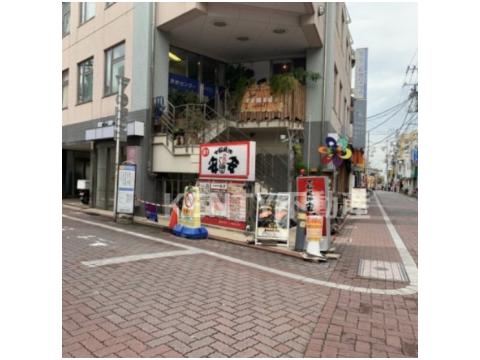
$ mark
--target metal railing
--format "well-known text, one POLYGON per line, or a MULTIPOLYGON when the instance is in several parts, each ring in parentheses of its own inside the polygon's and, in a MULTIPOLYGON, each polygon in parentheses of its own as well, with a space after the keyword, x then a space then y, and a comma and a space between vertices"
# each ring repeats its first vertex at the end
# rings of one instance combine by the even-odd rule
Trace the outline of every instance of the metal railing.
MULTIPOLYGON (((167 105, 165 110, 160 118, 156 119, 155 123, 156 131, 166 135, 167 141, 167 146, 171 140, 173 147, 173 154, 176 147, 184 147, 188 150, 202 143, 214 142, 227 142, 233 140, 251 140, 250 135, 244 132, 236 126, 237 121, 224 116, 220 114, 212 108, 205 104, 186 104, 175 106, 167 101, 167 105)), ((287 186, 288 160, 287 155, 277 155, 262 147, 257 144, 256 169, 256 181, 258 182, 270 191, 287 191, 287 186)))

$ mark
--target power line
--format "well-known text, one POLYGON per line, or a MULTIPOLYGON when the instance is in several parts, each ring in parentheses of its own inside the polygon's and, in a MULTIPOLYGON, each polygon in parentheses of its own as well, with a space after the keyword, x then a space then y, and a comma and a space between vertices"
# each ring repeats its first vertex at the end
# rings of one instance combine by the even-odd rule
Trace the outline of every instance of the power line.
POLYGON ((405 103, 409 101, 409 99, 407 99, 381 112, 367 117, 366 119, 371 119, 375 117, 380 117, 380 116, 390 112, 390 111, 394 110, 399 107, 400 107, 405 104, 405 103))
MULTIPOLYGON (((405 108, 406 102, 405 102, 402 107, 400 107, 397 111, 392 114, 386 119, 382 122, 376 125, 372 128, 368 130, 370 132, 383 125, 389 121, 403 109, 405 108)), ((411 103, 407 105, 410 106, 411 103)))
MULTIPOLYGON (((374 143, 372 146, 383 142, 387 139, 399 133, 403 128, 406 125, 409 112, 407 111, 404 118, 403 122, 399 129, 396 130, 392 133, 381 140, 374 143)), ((408 120, 412 120, 415 115, 414 115, 408 120)), ((417 116, 418 118, 418 115, 417 116)))

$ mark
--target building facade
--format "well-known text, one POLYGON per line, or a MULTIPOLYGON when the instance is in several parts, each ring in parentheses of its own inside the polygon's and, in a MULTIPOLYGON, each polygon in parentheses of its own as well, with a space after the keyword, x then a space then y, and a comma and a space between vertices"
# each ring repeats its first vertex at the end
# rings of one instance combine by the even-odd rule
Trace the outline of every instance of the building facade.
MULTIPOLYGON (((318 149, 328 134, 345 135, 352 141, 352 120, 351 73, 355 60, 348 25, 350 21, 345 3, 63 3, 63 67, 62 72, 63 112, 63 196, 76 196, 76 179, 89 179, 91 183, 91 206, 108 209, 113 207, 115 96, 118 90, 116 75, 123 75, 131 80, 125 91, 129 99, 127 121, 127 141, 121 145, 121 159, 137 163, 136 197, 148 201, 168 203, 198 178, 199 144, 226 141, 252 140, 256 142, 256 180, 252 188, 258 191, 286 191, 291 188, 296 171, 302 166, 334 177, 332 170, 322 165, 318 149), (301 148, 294 157, 292 148, 296 146, 301 148)), ((350 171, 346 166, 335 172, 334 189, 340 192, 349 192, 350 171)))
POLYGON ((411 132, 400 135, 397 140, 394 156, 394 177, 397 190, 410 195, 417 193, 418 183, 417 185, 418 173, 418 133, 416 130, 411 132))

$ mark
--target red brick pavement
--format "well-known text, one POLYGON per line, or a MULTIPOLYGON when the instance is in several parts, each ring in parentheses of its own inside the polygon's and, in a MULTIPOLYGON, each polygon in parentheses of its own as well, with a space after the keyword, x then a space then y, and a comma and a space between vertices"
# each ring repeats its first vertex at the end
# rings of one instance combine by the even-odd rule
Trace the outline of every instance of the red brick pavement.
MULTIPOLYGON (((305 357, 417 357, 418 350, 418 295, 402 296, 375 295, 332 289, 324 306, 305 353, 305 357)), ((338 262, 330 280, 356 286, 382 288, 396 288, 404 286, 406 283, 365 279, 359 278, 356 274, 359 259, 395 261, 400 262, 400 258, 388 233, 379 209, 372 199, 369 211, 370 219, 362 220, 349 220, 344 231, 335 243, 342 257, 338 262)), ((417 261, 417 240, 416 225, 417 203, 399 194, 379 193, 381 203, 406 245, 415 261, 417 261)))
MULTIPOLYGON (((130 243, 123 243, 123 237, 117 243, 114 236, 90 227, 68 220, 64 220, 63 265, 63 357, 119 357, 123 356, 140 357, 302 357, 326 297, 314 286, 228 262, 224 260, 201 254, 140 261, 93 268, 82 266, 79 261, 97 259, 95 252, 98 247, 89 247, 89 242, 96 241, 76 237, 87 230, 103 238, 108 238, 112 241, 109 255, 126 254, 130 251, 137 253, 139 248, 151 246, 150 252, 171 251, 169 246, 141 239, 130 239, 130 243)), ((256 252, 260 259, 266 252, 256 252)), ((108 250, 101 248, 101 253, 105 254, 108 250)), ((238 246, 228 245, 234 249, 238 246)))
MULTIPOLYGON (((120 264, 90 269, 81 265, 80 261, 106 257, 175 250, 179 248, 106 231, 98 233, 99 228, 64 220, 63 331, 63 357, 95 356, 124 357, 309 357, 417 356, 417 296, 388 296, 363 294, 311 285, 248 268, 205 255, 184 256, 120 264), (99 238, 110 241, 106 247, 88 246, 99 238), (90 231, 96 238, 79 238, 90 231)), ((195 246, 274 268, 311 277, 345 284, 386 289, 404 287, 405 283, 358 278, 356 273, 359 259, 401 261, 378 209, 373 205, 370 210, 371 219, 350 221, 335 243, 342 257, 338 262, 332 261, 325 264, 304 263, 296 259, 214 241, 195 242, 195 246)), ((409 199, 398 200, 401 195, 383 194, 382 204, 416 260, 416 222, 413 226, 407 218, 416 212, 416 204, 409 199)), ((158 236, 158 229, 137 226, 134 230, 158 236)), ((189 241, 160 234, 164 238, 191 245, 189 241)), ((100 217, 92 219, 98 222, 112 223, 100 217)))

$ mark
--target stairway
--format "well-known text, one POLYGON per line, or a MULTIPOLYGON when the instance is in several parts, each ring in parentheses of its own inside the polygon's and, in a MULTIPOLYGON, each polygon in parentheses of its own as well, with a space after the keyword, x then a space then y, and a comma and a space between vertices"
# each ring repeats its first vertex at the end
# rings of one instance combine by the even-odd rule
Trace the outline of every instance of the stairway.
MULTIPOLYGON (((154 154, 163 159, 154 159, 154 172, 184 172, 193 173, 198 172, 199 144, 213 142, 223 142, 245 140, 251 140, 250 136, 238 128, 236 121, 221 115, 205 104, 187 104, 175 107, 168 101, 165 110, 161 116, 154 121, 155 127, 155 133, 153 138, 154 154), (184 129, 184 133, 179 135, 178 128, 184 129), (163 147, 156 151, 155 147, 163 147)), ((257 142, 256 169, 256 179, 255 192, 287 192, 287 155, 276 155, 263 148, 257 142)))

